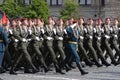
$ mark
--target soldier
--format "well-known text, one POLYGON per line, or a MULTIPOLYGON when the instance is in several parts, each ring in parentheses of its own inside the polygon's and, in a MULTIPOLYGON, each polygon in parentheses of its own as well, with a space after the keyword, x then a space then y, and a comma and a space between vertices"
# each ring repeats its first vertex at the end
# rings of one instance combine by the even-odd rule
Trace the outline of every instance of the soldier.
POLYGON ((95 22, 95 25, 93 33, 94 32, 93 42, 95 42, 93 44, 98 56, 101 60, 104 65, 109 66, 111 65, 106 61, 104 55, 103 57, 103 52, 101 48, 101 40, 102 28, 101 29, 102 20, 101 19, 97 19, 95 22))
POLYGON ((69 53, 66 58, 65 60, 65 64, 69 64, 67 63, 71 60, 72 56, 73 55, 74 55, 76 62, 78 68, 82 75, 88 74, 89 73, 83 70, 81 65, 79 56, 76 50, 76 47, 78 43, 78 37, 79 37, 77 28, 78 24, 78 22, 77 21, 73 22, 76 24, 70 25, 71 26, 67 29, 68 37, 69 35, 69 40, 67 45, 67 49, 69 53))
MULTIPOLYGON (((28 24, 27 19, 23 19, 22 21, 22 25, 21 25, 16 28, 15 35, 14 34, 15 38, 19 41, 18 47, 18 51, 19 55, 16 59, 17 59, 13 64, 10 71, 10 74, 18 74, 14 72, 14 70, 21 59, 21 58, 25 58, 26 62, 23 64, 25 64, 24 68, 25 66, 25 70, 26 70, 26 67, 31 66, 33 70, 33 73, 39 72, 38 71, 35 66, 34 66, 32 62, 31 57, 28 52, 27 49, 27 43, 28 45, 27 40, 28 33, 27 26, 28 24)), ((29 72, 30 71, 26 71, 25 72, 29 72)))
POLYGON ((57 61, 55 53, 53 49, 53 45, 54 35, 54 24, 55 24, 52 18, 53 17, 49 17, 48 19, 49 23, 50 24, 46 25, 45 30, 45 32, 43 36, 44 36, 45 42, 46 47, 49 53, 53 63, 54 63, 55 69, 56 67, 56 72, 59 73, 64 74, 61 70, 59 66, 58 65, 58 61, 57 61))
POLYGON ((60 63, 61 67, 63 64, 64 58, 65 60, 65 54, 63 48, 63 44, 64 34, 63 21, 61 18, 58 20, 58 23, 56 27, 54 28, 56 28, 55 31, 55 40, 56 44, 55 45, 56 47, 55 48, 58 53, 59 53, 60 57, 60 63))
POLYGON ((78 46, 79 54, 81 54, 83 58, 84 57, 85 57, 84 60, 86 64, 87 65, 92 66, 93 64, 90 60, 85 49, 83 45, 84 37, 84 27, 86 26, 83 26, 84 20, 84 18, 80 18, 79 21, 79 25, 78 30, 80 35, 79 38, 78 46))
POLYGON ((112 50, 110 47, 110 42, 109 44, 110 38, 110 20, 111 22, 110 18, 106 18, 105 21, 105 25, 103 26, 104 34, 103 33, 102 37, 103 35, 102 40, 103 38, 102 43, 102 47, 107 51, 107 55, 109 55, 111 59, 112 62, 111 63, 115 65, 118 65, 120 63, 116 62, 116 61, 113 55, 112 50))
MULTIPOLYGON (((30 30, 29 28, 29 32, 32 40, 30 43, 31 47, 32 45, 33 52, 32 53, 35 53, 36 58, 37 56, 39 60, 40 61, 44 68, 44 71, 47 72, 48 70, 47 65, 46 65, 44 60, 43 57, 42 52, 40 50, 41 47, 43 42, 42 31, 41 33, 40 27, 44 25, 42 20, 38 18, 37 21, 37 25, 35 26, 33 22, 31 21, 33 20, 29 20, 29 27, 33 28, 30 30)), ((35 56, 32 57, 33 59, 34 57, 35 56)), ((35 54, 31 54, 33 55, 35 54)))
POLYGON ((99 62, 97 54, 94 48, 93 47, 93 19, 89 18, 91 19, 88 19, 88 24, 85 30, 85 40, 84 40, 86 44, 85 46, 87 50, 88 48, 89 51, 90 57, 91 55, 97 67, 101 67, 102 66, 99 62))
POLYGON ((1 73, 5 72, 2 67, 3 58, 5 49, 6 45, 7 47, 8 42, 8 38, 6 30, 3 28, 2 21, 2 15, 3 17, 2 12, 0 12, 0 73, 1 73))
POLYGON ((120 48, 119 50, 117 39, 118 41, 118 19, 116 18, 114 18, 114 23, 112 27, 111 28, 111 36, 110 41, 112 50, 113 49, 115 49, 116 53, 115 55, 118 55, 119 57, 118 61, 119 59, 120 61, 120 48))

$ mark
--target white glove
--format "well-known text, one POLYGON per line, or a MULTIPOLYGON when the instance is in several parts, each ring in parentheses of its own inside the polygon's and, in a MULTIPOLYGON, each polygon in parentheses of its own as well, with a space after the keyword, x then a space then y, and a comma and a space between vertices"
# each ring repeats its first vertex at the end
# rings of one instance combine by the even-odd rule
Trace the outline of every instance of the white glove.
POLYGON ((54 34, 56 34, 56 29, 53 29, 54 34))
POLYGON ((63 40, 63 37, 60 37, 57 39, 62 40, 63 40))
POLYGON ((87 29, 85 27, 84 29, 85 33, 87 33, 87 29))
POLYGON ((69 27, 74 28, 77 24, 76 22, 75 24, 73 24, 69 27))
POLYGON ((120 31, 120 28, 118 28, 119 29, 120 31))
POLYGON ((26 39, 29 41, 31 41, 31 39, 26 39))
POLYGON ((48 40, 52 40, 54 38, 51 37, 47 37, 48 40))
POLYGON ((44 29, 41 29, 42 34, 44 34, 45 33, 44 29))
POLYGON ((15 38, 15 42, 18 42, 20 40, 16 39, 15 38))
POLYGON ((32 30, 28 30, 29 34, 31 35, 32 34, 32 30))
POLYGON ((110 37, 111 36, 105 35, 105 36, 108 40, 110 37))
POLYGON ((88 37, 91 39, 94 37, 90 36, 88 37))
POLYGON ((84 37, 82 36, 80 36, 80 39, 84 39, 84 37))
POLYGON ((116 39, 117 37, 117 35, 113 35, 115 36, 116 39))
POLYGON ((40 41, 40 38, 39 37, 35 37, 36 40, 39 41, 40 41))
POLYGON ((44 40, 41 36, 40 40, 44 40))
POLYGON ((9 30, 9 33, 12 34, 13 34, 12 30, 9 30))
POLYGON ((100 38, 102 37, 98 37, 98 40, 102 39, 100 38))
POLYGON ((102 27, 101 32, 104 33, 104 29, 102 27))
POLYGON ((93 31, 95 34, 97 32, 95 28, 94 27, 93 31))
POLYGON ((111 27, 110 29, 111 33, 113 30, 111 27))
POLYGON ((27 42, 27 41, 24 37, 22 40, 23 42, 27 42))
POLYGON ((65 30, 64 28, 64 33, 67 34, 66 28, 65 30))

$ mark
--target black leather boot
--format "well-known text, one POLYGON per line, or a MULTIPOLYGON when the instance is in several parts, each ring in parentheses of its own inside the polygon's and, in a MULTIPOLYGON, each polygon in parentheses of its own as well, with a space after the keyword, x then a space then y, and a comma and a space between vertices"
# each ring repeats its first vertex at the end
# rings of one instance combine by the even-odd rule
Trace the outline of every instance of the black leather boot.
POLYGON ((57 64, 54 64, 56 69, 56 73, 65 74, 63 71, 62 73, 62 71, 57 64))
POLYGON ((81 73, 81 75, 84 75, 89 73, 85 71, 82 69, 81 63, 77 63, 77 66, 79 70, 81 73))
POLYGON ((14 75, 18 75, 17 74, 14 70, 14 67, 12 67, 10 71, 10 74, 14 75))

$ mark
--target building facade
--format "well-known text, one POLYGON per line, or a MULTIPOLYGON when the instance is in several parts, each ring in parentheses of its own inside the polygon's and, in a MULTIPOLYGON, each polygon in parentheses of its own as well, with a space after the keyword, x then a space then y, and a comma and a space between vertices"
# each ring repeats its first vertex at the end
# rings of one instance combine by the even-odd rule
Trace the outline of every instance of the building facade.
MULTIPOLYGON (((119 18, 120 14, 120 8, 119 3, 120 5, 120 0, 76 0, 77 3, 80 4, 79 10, 80 16, 87 18, 99 18, 99 17, 104 19, 105 18, 107 17, 112 18, 117 18, 115 17, 119 18)), ((45 0, 48 4, 50 7, 49 6, 50 10, 52 16, 57 18, 58 17, 61 15, 59 13, 64 3, 64 0, 45 0)))
MULTIPOLYGON (((79 11, 80 16, 87 18, 99 18, 97 17, 104 18, 108 17, 110 18, 114 18, 118 17, 119 19, 120 13, 120 8, 119 3, 120 5, 120 0, 76 0, 77 3, 80 4, 79 9, 80 13, 79 11)), ((55 18, 58 18, 60 15, 60 11, 63 6, 64 2, 64 0, 45 0, 49 6, 50 11, 51 15, 55 18)), ((27 5, 31 4, 32 0, 14 0, 17 1, 21 1, 27 5)), ((2 4, 4 1, 5 0, 0 0, 0 4, 2 4)))

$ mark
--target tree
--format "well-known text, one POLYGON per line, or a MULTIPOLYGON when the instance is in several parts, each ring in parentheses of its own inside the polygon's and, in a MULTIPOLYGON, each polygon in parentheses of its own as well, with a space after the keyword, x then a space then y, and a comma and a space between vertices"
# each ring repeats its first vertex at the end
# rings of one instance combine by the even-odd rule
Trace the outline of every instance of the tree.
POLYGON ((69 19, 67 18, 72 17, 77 18, 79 14, 79 9, 78 11, 79 4, 75 1, 77 0, 64 0, 64 4, 62 10, 61 8, 60 14, 63 19, 69 19))
POLYGON ((47 18, 49 15, 49 8, 46 2, 44 1, 46 0, 32 0, 32 3, 29 5, 25 5, 23 2, 23 0, 16 0, 16 3, 15 0, 5 0, 5 1, 1 6, 0 4, 0 9, 6 13, 10 18, 20 17, 35 18, 39 17, 44 19, 47 20, 47 18))
POLYGON ((47 19, 49 15, 49 8, 46 2, 44 1, 46 0, 32 0, 32 3, 30 8, 32 9, 30 10, 36 12, 36 16, 44 19, 44 20, 48 20, 47 19))

